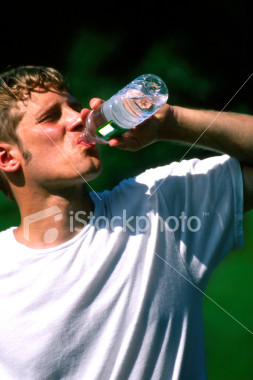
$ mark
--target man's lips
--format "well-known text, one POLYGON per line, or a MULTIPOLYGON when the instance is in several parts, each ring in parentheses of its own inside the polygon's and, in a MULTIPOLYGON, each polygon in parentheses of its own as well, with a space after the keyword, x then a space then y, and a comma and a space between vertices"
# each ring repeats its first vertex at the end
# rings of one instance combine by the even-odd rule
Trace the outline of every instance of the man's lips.
POLYGON ((96 145, 96 143, 89 138, 85 132, 83 132, 79 137, 77 141, 77 145, 83 145, 89 147, 95 147, 96 145))

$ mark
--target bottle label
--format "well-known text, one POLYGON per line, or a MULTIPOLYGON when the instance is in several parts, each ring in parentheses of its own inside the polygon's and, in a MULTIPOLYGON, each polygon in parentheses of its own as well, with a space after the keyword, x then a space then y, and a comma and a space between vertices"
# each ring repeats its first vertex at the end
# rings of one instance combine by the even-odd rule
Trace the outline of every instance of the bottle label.
POLYGON ((114 136, 118 136, 126 132, 128 130, 123 128, 122 128, 116 124, 113 120, 111 120, 103 125, 97 129, 96 128, 96 133, 102 138, 106 140, 108 140, 112 137, 114 136))

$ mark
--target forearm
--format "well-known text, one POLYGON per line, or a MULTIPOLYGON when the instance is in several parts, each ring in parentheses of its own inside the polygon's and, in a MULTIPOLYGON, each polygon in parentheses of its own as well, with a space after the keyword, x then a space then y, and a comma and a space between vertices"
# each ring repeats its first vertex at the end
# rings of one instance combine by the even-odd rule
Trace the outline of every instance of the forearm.
POLYGON ((224 112, 220 113, 216 111, 196 110, 174 106, 166 108, 167 116, 163 125, 160 136, 162 140, 170 140, 183 141, 192 144, 194 144, 209 148, 228 154, 249 165, 253 165, 253 116, 235 113, 224 112))

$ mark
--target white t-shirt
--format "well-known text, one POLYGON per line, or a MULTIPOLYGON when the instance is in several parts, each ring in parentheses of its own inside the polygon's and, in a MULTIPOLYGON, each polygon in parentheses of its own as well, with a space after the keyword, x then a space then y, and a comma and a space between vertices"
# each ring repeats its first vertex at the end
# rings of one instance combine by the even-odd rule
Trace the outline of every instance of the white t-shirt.
MULTIPOLYGON (((243 245, 242 219, 243 191, 240 163, 225 155, 202 160, 195 159, 148 170, 135 178, 123 181, 111 191, 105 191, 98 196, 91 194, 95 204, 94 218, 72 239, 54 248, 38 250, 28 248, 15 240, 12 229, 0 233, 0 379, 9 380, 165 380, 187 379, 202 380, 206 378, 202 315, 202 294, 211 272, 228 252, 243 245)), ((70 216, 81 219, 82 213, 70 216)))

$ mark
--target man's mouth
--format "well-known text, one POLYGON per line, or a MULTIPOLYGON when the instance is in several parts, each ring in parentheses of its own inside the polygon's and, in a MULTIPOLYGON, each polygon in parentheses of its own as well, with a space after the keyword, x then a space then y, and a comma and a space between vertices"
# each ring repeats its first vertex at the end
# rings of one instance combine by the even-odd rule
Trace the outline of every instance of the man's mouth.
POLYGON ((77 145, 83 145, 89 147, 95 147, 96 145, 96 143, 89 138, 85 132, 83 132, 79 137, 77 141, 77 145))

